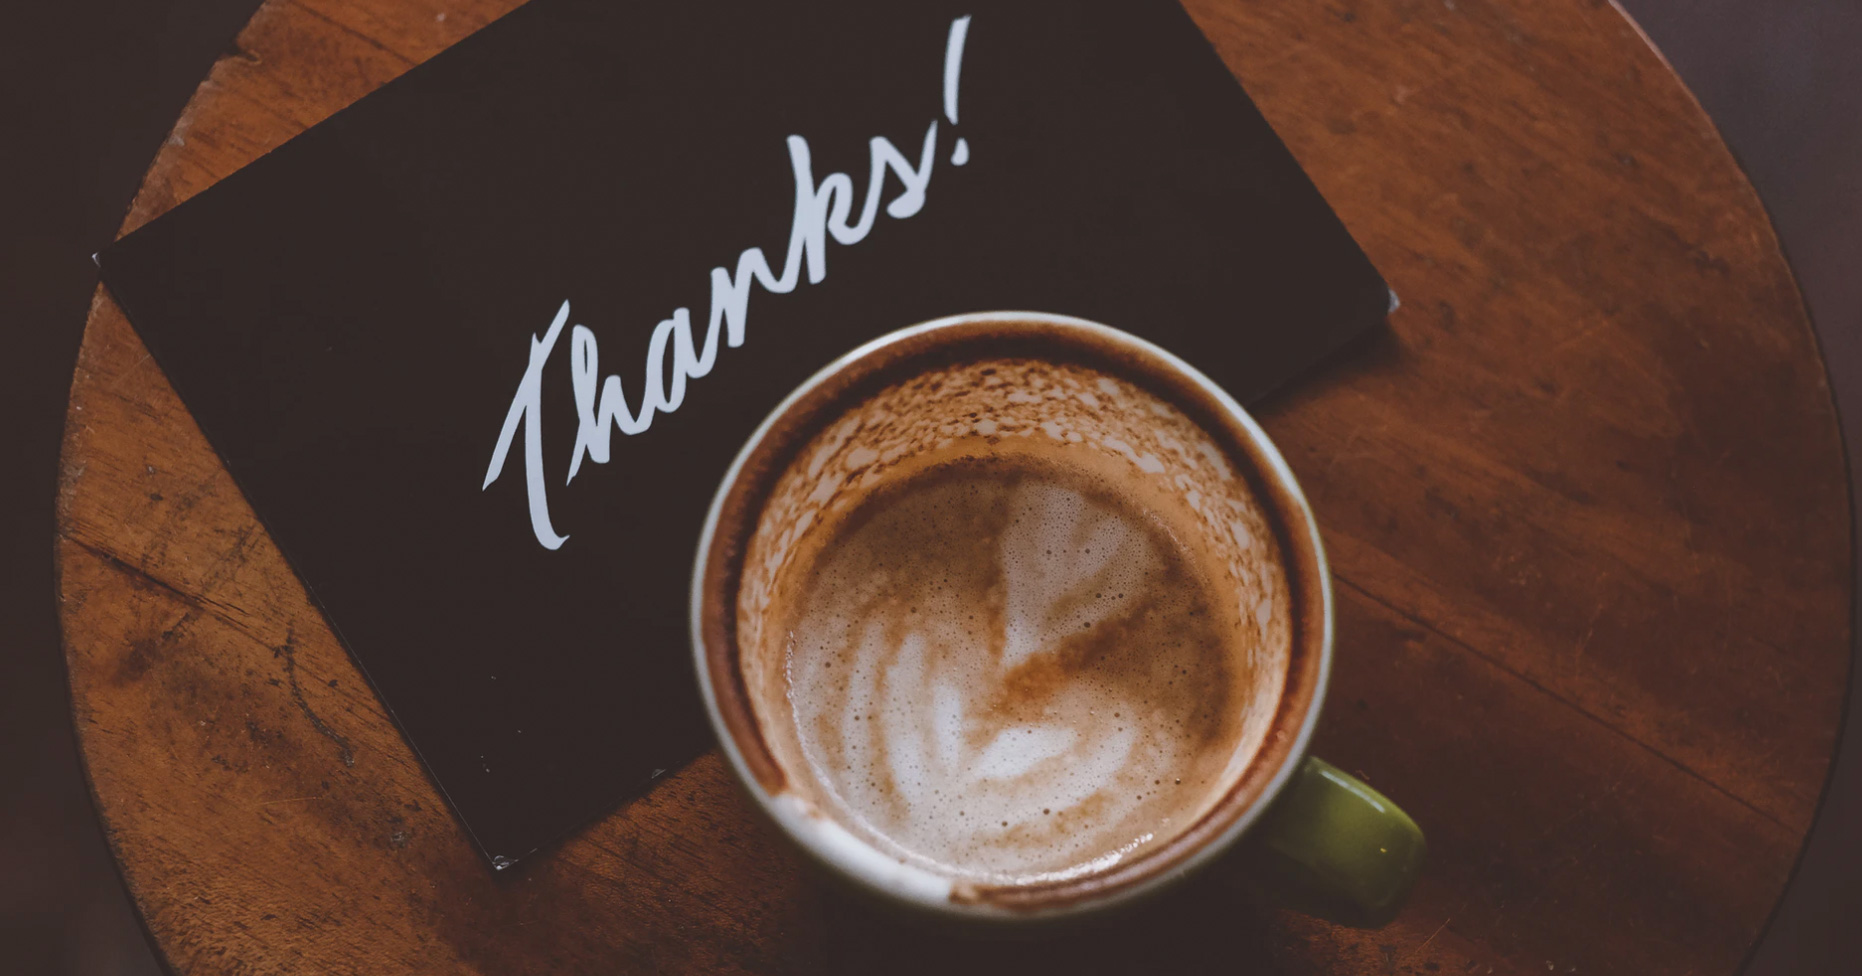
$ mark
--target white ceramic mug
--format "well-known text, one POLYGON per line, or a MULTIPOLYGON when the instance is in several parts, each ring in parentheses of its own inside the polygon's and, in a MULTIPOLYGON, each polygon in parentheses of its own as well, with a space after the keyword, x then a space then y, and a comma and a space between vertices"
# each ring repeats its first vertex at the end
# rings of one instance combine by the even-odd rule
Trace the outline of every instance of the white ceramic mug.
POLYGON ((754 432, 724 476, 699 540, 691 597, 691 633, 702 694, 721 747, 753 800, 804 851, 854 889, 890 905, 946 918, 1014 925, 1076 916, 1119 906, 1170 887, 1202 867, 1215 864, 1290 907, 1358 926, 1380 925, 1392 917, 1420 870, 1426 843, 1410 817, 1367 785, 1307 754, 1329 674, 1333 650, 1332 586, 1317 526, 1292 472, 1261 428, 1227 393, 1188 363, 1147 341, 1096 322, 1039 312, 986 312, 933 320, 886 335, 840 357, 789 394, 754 432), (1291 593, 1294 638, 1277 709, 1252 761, 1198 822, 1141 855, 1085 876, 1021 886, 968 886, 890 855, 847 830, 790 785, 811 774, 784 767, 764 739, 736 646, 737 583, 765 496, 799 449, 880 382, 909 376, 926 363, 1006 354, 1081 362, 1121 377, 1183 409, 1225 450, 1237 470, 1247 473, 1275 528, 1291 593))

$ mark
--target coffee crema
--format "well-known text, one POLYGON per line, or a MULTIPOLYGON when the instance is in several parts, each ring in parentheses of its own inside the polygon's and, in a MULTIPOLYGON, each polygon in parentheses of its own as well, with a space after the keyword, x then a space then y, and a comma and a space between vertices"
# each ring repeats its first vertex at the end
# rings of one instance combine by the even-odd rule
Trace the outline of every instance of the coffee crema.
POLYGON ((1076 363, 1002 357, 938 367, 878 391, 815 434, 775 482, 745 553, 736 617, 740 664, 761 731, 792 789, 820 813, 887 854, 960 883, 1024 885, 1083 877, 1139 856, 1190 827, 1232 787, 1260 746, 1282 692, 1292 642, 1291 599, 1277 541, 1260 502, 1231 458, 1179 408, 1117 376, 1076 363))

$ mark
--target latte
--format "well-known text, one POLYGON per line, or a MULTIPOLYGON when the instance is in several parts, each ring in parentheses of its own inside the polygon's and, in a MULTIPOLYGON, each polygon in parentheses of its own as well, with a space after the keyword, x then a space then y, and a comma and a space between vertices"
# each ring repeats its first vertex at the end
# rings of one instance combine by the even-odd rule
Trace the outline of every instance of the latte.
POLYGON ((735 611, 740 664, 763 737, 793 790, 849 831, 894 857, 961 883, 1023 885, 1085 877, 1135 857, 1187 830, 1225 795, 1260 749, 1283 689, 1293 637, 1291 595, 1274 530, 1245 473, 1178 407, 1125 379, 1090 366, 1028 358, 995 358, 937 366, 885 386, 820 427, 775 479, 746 548, 735 611))

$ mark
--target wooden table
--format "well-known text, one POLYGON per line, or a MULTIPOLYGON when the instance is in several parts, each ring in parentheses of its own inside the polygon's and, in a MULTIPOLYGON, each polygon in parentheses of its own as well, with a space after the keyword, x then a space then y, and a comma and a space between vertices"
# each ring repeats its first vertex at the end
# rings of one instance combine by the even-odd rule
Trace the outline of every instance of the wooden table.
MULTIPOLYGON (((1411 904, 1392 927, 1366 933, 1240 905, 1198 886, 1059 942, 966 943, 896 926, 849 903, 807 872, 738 794, 715 752, 510 878, 486 869, 116 306, 100 293, 88 323, 67 420, 57 557, 76 726, 111 844, 156 944, 182 973, 612 973, 642 971, 871 972, 1013 969, 1247 973, 1732 973, 1756 940, 1791 871, 1826 777, 1849 666, 1852 563, 1846 477, 1830 394, 1801 300, 1759 200, 1698 106, 1623 13, 1601 0, 1191 0, 1193 15, 1402 297, 1388 331, 1260 410, 1314 501, 1339 574, 1341 652, 1317 750, 1399 799, 1430 832, 1433 860, 1411 904)), ((139 225, 496 17, 512 0, 272 0, 210 73, 155 162, 124 229, 139 225)))

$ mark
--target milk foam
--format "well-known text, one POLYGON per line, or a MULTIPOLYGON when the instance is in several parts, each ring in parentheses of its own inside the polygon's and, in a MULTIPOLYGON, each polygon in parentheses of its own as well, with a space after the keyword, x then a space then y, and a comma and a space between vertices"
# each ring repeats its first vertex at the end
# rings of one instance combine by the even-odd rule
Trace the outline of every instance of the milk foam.
POLYGON ((1053 880, 1101 868, 1193 816, 1228 760, 1239 725, 1230 691, 1237 664, 1215 625, 1211 594, 1166 532, 1108 495, 997 459, 932 472, 872 503, 822 556, 791 629, 789 673, 801 748, 815 776, 867 833, 907 859, 953 876, 995 882, 1053 880))
POLYGON ((1241 775, 1266 740, 1285 681, 1294 629, 1287 577, 1268 515, 1230 454, 1181 409, 1123 378, 1075 363, 1003 357, 928 368, 874 393, 810 435, 765 495, 742 561, 735 615, 738 666, 765 743, 795 801, 885 854, 955 881, 1015 885, 1092 875, 1171 840, 1207 813, 1241 775))

